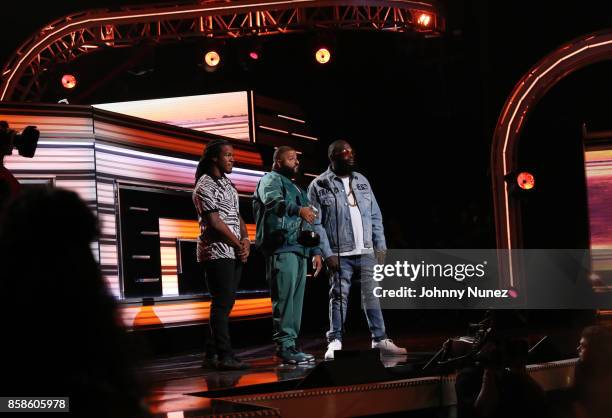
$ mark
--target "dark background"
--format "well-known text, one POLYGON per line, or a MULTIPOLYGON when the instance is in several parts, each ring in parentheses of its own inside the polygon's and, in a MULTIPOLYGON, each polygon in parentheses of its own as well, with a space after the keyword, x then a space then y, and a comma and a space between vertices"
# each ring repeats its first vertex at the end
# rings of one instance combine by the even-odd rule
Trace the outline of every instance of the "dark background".
MULTIPOLYGON (((119 64, 132 59, 131 70, 151 70, 143 76, 121 73, 84 95, 85 88, 71 98, 71 104, 92 103, 252 89, 260 94, 301 104, 321 141, 320 154, 321 171, 326 167, 325 148, 332 139, 349 139, 358 153, 359 169, 370 179, 383 212, 389 248, 495 248, 490 173, 490 148, 494 127, 504 102, 517 82, 535 63, 560 45, 585 34, 612 27, 610 8, 600 1, 493 1, 448 0, 440 2, 448 30, 439 38, 423 39, 407 34, 379 33, 331 33, 333 61, 329 66, 314 65, 310 49, 317 41, 312 33, 267 38, 258 67, 248 69, 230 55, 243 46, 241 40, 226 43, 227 61, 216 73, 206 73, 198 65, 204 45, 201 41, 171 46, 141 48, 137 60, 132 50, 116 51, 101 59, 93 54, 74 62, 83 85, 91 85, 119 64)), ((524 205, 525 246, 533 248, 584 248, 588 246, 588 222, 581 135, 583 122, 591 129, 611 129, 612 64, 608 62, 586 68, 565 79, 544 98, 531 114, 521 139, 519 162, 536 173, 537 191, 524 205)), ((83 9, 152 2, 76 1, 13 4, 4 11, 4 24, 0 26, 2 63, 22 41, 54 18, 83 9)), ((53 86, 47 90, 45 99, 54 103, 66 94, 53 86)), ((57 67, 52 74, 60 74, 65 68, 57 67)))

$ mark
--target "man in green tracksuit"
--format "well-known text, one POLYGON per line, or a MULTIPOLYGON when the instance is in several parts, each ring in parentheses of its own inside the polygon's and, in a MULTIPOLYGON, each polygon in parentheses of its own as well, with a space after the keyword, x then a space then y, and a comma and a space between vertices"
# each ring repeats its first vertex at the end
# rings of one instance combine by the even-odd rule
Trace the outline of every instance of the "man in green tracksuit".
POLYGON ((290 147, 281 146, 274 153, 272 171, 261 178, 254 193, 253 204, 256 226, 256 244, 266 258, 266 276, 270 285, 273 313, 273 338, 277 346, 277 354, 286 364, 301 364, 315 360, 312 355, 298 351, 295 344, 300 328, 308 259, 311 255, 316 277, 322 268, 321 252, 318 247, 307 248, 299 244, 297 240, 301 228, 310 229, 316 215, 310 207, 306 192, 300 189, 291 179, 298 173, 299 165, 296 151, 290 147))

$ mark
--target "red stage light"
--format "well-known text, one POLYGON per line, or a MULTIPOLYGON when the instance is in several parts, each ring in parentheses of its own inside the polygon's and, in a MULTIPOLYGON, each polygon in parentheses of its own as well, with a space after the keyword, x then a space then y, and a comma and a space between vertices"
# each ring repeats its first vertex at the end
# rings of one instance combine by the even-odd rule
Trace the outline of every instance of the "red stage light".
POLYGON ((326 64, 330 61, 331 57, 331 53, 330 52, 327 48, 323 47, 321 47, 316 51, 315 56, 316 61, 321 64, 326 64))
POLYGON ((71 89, 75 88, 77 84, 77 80, 75 76, 71 74, 66 74, 62 76, 61 81, 63 87, 67 89, 71 89))
POLYGON ((527 172, 520 172, 517 176, 517 182, 519 187, 524 190, 530 190, 534 188, 535 186, 535 179, 533 175, 531 173, 527 172))
POLYGON ((430 14, 426 13, 421 13, 420 15, 419 13, 417 20, 417 24, 423 27, 428 27, 430 24, 432 20, 432 16, 430 14))
POLYGON ((259 55, 256 51, 252 51, 249 53, 249 57, 254 60, 258 60, 259 59, 259 55))

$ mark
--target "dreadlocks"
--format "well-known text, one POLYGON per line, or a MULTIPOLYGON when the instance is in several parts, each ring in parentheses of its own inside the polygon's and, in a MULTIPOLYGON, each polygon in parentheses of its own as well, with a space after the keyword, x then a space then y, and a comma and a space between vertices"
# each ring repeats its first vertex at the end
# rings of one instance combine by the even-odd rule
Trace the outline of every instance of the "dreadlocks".
POLYGON ((213 162, 213 158, 218 158, 220 154, 222 147, 226 145, 231 145, 229 142, 223 139, 216 139, 207 144, 197 167, 195 177, 195 182, 197 183, 201 176, 209 172, 213 162))

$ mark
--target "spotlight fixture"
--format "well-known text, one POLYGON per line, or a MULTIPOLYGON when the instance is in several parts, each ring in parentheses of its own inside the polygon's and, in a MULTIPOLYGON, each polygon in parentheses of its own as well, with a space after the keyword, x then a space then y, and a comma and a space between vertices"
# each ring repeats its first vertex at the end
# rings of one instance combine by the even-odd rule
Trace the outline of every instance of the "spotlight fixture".
POLYGON ((508 184, 508 190, 511 195, 519 197, 522 196, 526 196, 532 193, 535 188, 535 176, 531 172, 524 170, 515 170, 504 176, 505 180, 508 184))
POLYGON ((248 55, 250 59, 254 60, 258 60, 260 57, 259 53, 257 51, 253 50, 251 51, 250 51, 248 55))
POLYGON ((75 76, 71 74, 66 74, 62 76, 61 80, 62 86, 66 89, 71 89, 75 88, 77 84, 77 80, 75 76))
POLYGON ((321 64, 326 64, 330 61, 331 57, 331 54, 329 50, 325 47, 321 47, 316 51, 315 56, 316 61, 321 64))
POLYGON ((424 28, 429 27, 432 21, 432 17, 431 14, 425 13, 420 13, 417 18, 417 24, 420 26, 424 28))
POLYGON ((204 60, 205 64, 209 67, 216 67, 220 64, 221 60, 220 54, 216 51, 215 50, 211 50, 205 53, 204 60))
POLYGON ((516 180, 519 187, 524 190, 530 190, 534 188, 535 186, 535 179, 533 175, 531 173, 527 172, 520 172, 517 176, 516 180))

